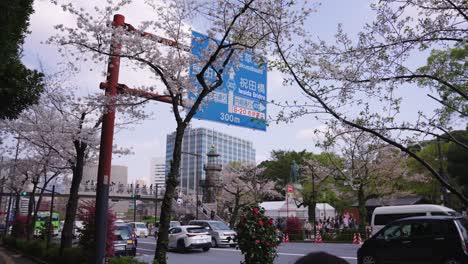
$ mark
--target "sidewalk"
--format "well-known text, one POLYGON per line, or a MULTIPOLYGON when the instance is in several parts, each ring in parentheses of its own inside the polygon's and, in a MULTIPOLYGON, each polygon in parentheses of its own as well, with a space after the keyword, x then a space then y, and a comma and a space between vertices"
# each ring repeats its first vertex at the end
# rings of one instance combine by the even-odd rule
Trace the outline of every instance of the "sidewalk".
POLYGON ((36 263, 24 257, 20 254, 17 254, 2 247, 0 247, 0 264, 34 264, 36 263))

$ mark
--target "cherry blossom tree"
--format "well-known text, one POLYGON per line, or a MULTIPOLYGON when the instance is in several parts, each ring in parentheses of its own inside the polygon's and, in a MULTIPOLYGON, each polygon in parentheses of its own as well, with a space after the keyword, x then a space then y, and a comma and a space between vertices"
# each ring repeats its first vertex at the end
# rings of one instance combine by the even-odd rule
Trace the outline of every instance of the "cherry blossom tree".
POLYGON ((340 153, 340 161, 331 158, 329 164, 334 173, 332 174, 337 182, 347 187, 357 201, 359 213, 359 227, 362 233, 365 231, 365 224, 367 213, 365 206, 367 199, 385 197, 401 194, 403 180, 407 179, 406 160, 406 155, 396 148, 384 143, 378 138, 363 131, 354 131, 347 128, 337 129, 328 135, 328 141, 323 145, 326 150, 331 152, 340 153))
POLYGON ((186 128, 197 111, 201 109, 209 94, 221 86, 230 68, 239 66, 239 59, 246 50, 252 54, 254 60, 261 65, 265 60, 270 50, 273 31, 283 33, 284 39, 300 32, 300 26, 309 10, 296 6, 293 1, 281 0, 203 1, 187 0, 179 1, 173 0, 157 2, 146 1, 155 14, 151 21, 142 22, 138 27, 125 26, 116 28, 111 26, 110 18, 131 1, 123 1, 104 8, 96 7, 94 12, 74 5, 70 3, 61 5, 64 10, 76 16, 77 24, 73 27, 57 25, 58 35, 51 38, 49 42, 59 44, 68 54, 78 59, 83 58, 82 54, 89 53, 94 61, 104 60, 110 55, 109 48, 111 40, 120 43, 118 56, 143 69, 150 69, 157 81, 165 90, 165 95, 171 98, 171 108, 177 125, 174 149, 164 197, 162 202, 159 231, 155 259, 162 264, 167 263, 166 256, 170 213, 175 190, 178 185, 178 174, 180 166, 182 139, 186 128), (209 43, 202 56, 195 56, 186 50, 192 34, 186 28, 197 19, 203 19, 209 43), (147 34, 142 34, 142 30, 162 34, 167 40, 161 41, 147 34), (188 73, 191 64, 197 75, 192 79, 188 73), (194 100, 185 100, 188 92, 196 95, 194 100), (167 44, 173 46, 168 49, 167 44))
MULTIPOLYGON (((102 96, 93 94, 82 97, 75 96, 69 84, 55 75, 48 75, 45 80, 45 89, 39 103, 21 114, 16 120, 6 121, 2 123, 10 135, 17 135, 23 142, 29 146, 29 151, 36 153, 44 159, 53 155, 53 159, 47 162, 48 171, 53 171, 65 174, 71 171, 72 178, 66 210, 65 221, 61 238, 61 250, 72 246, 73 233, 73 225, 78 204, 78 193, 83 173, 83 167, 89 162, 95 162, 98 151, 99 143, 98 134, 101 123, 102 96)), ((133 114, 126 115, 125 124, 131 124, 143 118, 144 114, 140 113, 137 107, 125 112, 133 114)), ((119 154, 127 154, 130 150, 115 147, 114 151, 119 154)), ((31 181, 37 187, 41 173, 36 173, 31 181)), ((44 182, 50 182, 50 177, 44 182)))
MULTIPOLYGON (((453 186, 426 161, 411 150, 410 146, 421 140, 437 137, 452 141, 468 150, 468 147, 450 134, 454 128, 467 125, 465 112, 468 95, 466 84, 466 64, 463 60, 466 56, 466 44, 468 19, 465 0, 428 1, 418 0, 389 0, 373 2, 370 7, 375 14, 374 20, 364 26, 363 30, 355 36, 348 35, 343 26, 339 25, 334 44, 312 38, 305 38, 288 45, 278 46, 279 57, 278 66, 287 75, 286 83, 297 85, 305 95, 304 102, 285 105, 277 118, 278 121, 289 121, 295 117, 311 114, 317 115, 329 127, 349 126, 357 130, 362 130, 399 149, 420 163, 446 188, 468 205, 468 198, 463 195, 457 187, 453 186), (420 106, 405 93, 413 86, 420 85, 420 91, 428 94, 426 102, 434 102, 431 106, 435 111, 420 106), (428 57, 429 49, 433 49, 426 65, 418 62, 420 58, 428 57), (416 108, 413 113, 406 110, 416 108)), ((420 96, 421 102, 426 99, 420 96)))
POLYGON ((231 163, 222 171, 223 187, 222 196, 217 198, 218 204, 223 208, 217 212, 224 212, 226 208, 229 213, 229 223, 232 228, 235 225, 239 218, 239 214, 243 208, 249 205, 255 205, 264 201, 266 197, 271 197, 280 196, 280 194, 274 190, 275 188, 274 182, 264 177, 263 176, 264 168, 260 168, 254 165, 248 164, 231 163))

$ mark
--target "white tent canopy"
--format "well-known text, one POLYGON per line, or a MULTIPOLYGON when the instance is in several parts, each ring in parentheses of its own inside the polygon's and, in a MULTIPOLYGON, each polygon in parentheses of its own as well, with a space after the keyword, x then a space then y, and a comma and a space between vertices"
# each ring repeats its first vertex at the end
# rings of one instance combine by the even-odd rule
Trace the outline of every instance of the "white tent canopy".
MULTIPOLYGON (((289 203, 287 205, 286 201, 282 201, 262 202, 259 206, 264 208, 266 216, 270 217, 274 219, 278 218, 293 217, 297 217, 301 219, 308 220, 308 207, 297 207, 293 199, 289 199, 289 203)), ((336 216, 336 211, 334 207, 327 203, 317 203, 315 212, 317 219, 322 219, 336 216)))

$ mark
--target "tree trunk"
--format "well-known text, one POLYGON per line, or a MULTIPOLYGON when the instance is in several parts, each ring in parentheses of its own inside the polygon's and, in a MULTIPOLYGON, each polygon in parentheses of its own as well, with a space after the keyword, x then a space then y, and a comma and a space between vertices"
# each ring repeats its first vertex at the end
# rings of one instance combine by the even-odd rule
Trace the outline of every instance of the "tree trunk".
POLYGON ((231 228, 232 229, 233 229, 238 218, 240 207, 240 193, 238 192, 235 197, 234 208, 233 208, 229 223, 231 228))
POLYGON ((60 254, 62 254, 64 249, 72 247, 73 235, 73 231, 75 218, 78 205, 78 197, 79 187, 81 183, 83 175, 83 171, 85 155, 85 152, 87 145, 81 142, 81 146, 77 150, 77 157, 76 162, 73 168, 72 183, 71 183, 69 199, 67 203, 65 219, 61 237, 60 254))
POLYGON ((29 196, 28 209, 27 222, 26 239, 27 241, 31 240, 33 236, 34 230, 35 220, 33 223, 33 218, 35 219, 36 217, 35 215, 33 216, 34 207, 35 203, 35 194, 37 187, 37 183, 33 183, 33 188, 30 197, 29 196))
POLYGON ((178 123, 174 145, 173 158, 172 156, 171 166, 166 186, 166 190, 164 196, 161 207, 160 220, 160 225, 158 235, 154 260, 157 260, 159 264, 167 264, 167 260, 166 255, 168 247, 168 234, 170 219, 170 215, 172 207, 172 202, 176 188, 178 185, 181 153, 182 141, 186 126, 185 123, 178 123))
POLYGON ((359 231, 361 234, 365 234, 366 226, 367 211, 365 205, 366 202, 364 193, 361 185, 358 190, 358 201, 359 221, 359 231))
POLYGON ((16 193, 15 202, 14 218, 14 219, 12 223, 12 236, 16 238, 18 238, 20 234, 20 230, 18 230, 18 225, 15 225, 14 222, 18 220, 17 217, 18 216, 19 216, 20 197, 20 194, 18 193, 16 193))

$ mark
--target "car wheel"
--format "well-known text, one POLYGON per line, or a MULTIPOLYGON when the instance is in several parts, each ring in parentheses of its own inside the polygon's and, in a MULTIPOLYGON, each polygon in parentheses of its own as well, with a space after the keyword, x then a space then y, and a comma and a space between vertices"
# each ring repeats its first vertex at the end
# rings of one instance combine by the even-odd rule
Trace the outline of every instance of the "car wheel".
POLYGON ((217 248, 218 246, 217 242, 215 238, 212 238, 212 242, 211 243, 213 248, 217 248))
POLYGON ((177 250, 181 252, 185 251, 185 243, 183 239, 181 239, 177 241, 177 250))
POLYGON ((376 264, 377 262, 375 258, 375 257, 367 255, 365 256, 364 257, 363 255, 361 264, 376 264))
POLYGON ((443 261, 443 264, 461 264, 461 262, 455 259, 450 259, 443 261))
POLYGON ((205 252, 210 250, 210 247, 204 247, 203 250, 205 252))

